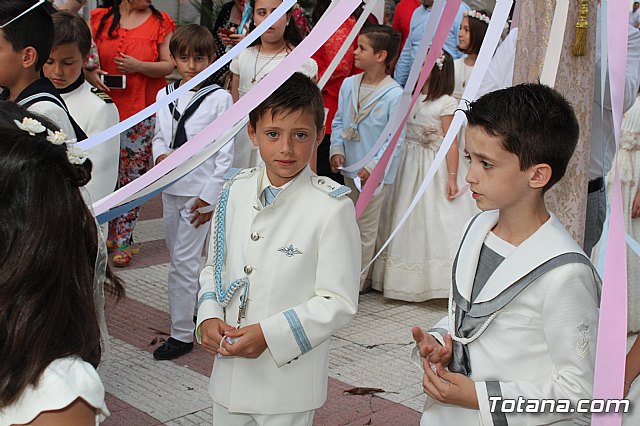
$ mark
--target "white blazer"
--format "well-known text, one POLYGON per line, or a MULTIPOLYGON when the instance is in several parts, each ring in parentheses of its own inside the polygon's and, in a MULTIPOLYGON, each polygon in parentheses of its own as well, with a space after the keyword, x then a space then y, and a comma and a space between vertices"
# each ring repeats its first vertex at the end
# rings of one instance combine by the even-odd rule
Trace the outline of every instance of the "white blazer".
MULTIPOLYGON (((254 168, 242 171, 226 184, 230 186, 226 212, 225 243, 226 247, 223 272, 223 287, 227 287, 229 282, 247 276, 250 282, 247 310, 242 326, 260 322, 268 347, 257 359, 227 357, 215 360, 209 389, 214 401, 234 412, 261 414, 278 414, 307 411, 321 407, 326 399, 327 388, 329 337, 356 315, 359 285, 361 246, 353 202, 346 195, 348 191, 328 178, 316 176, 307 165, 300 175, 283 188, 271 205, 263 207, 259 199, 263 171, 254 168)), ((235 327, 239 308, 238 294, 225 310, 210 297, 215 290, 212 246, 206 264, 201 274, 197 331, 203 320, 219 317, 235 327)), ((212 229, 211 241, 215 241, 218 230, 212 229)))
MULTIPOLYGON (((474 410, 443 404, 428 398, 421 422, 426 425, 483 425, 504 424, 505 417, 509 425, 528 425, 561 422, 571 424, 571 418, 579 415, 574 413, 542 413, 528 414, 491 412, 489 397, 501 397, 505 399, 567 399, 574 403, 579 399, 592 399, 599 298, 596 277, 591 267, 584 263, 567 263, 550 270, 532 282, 500 310, 498 315, 478 339, 468 344, 471 373, 470 377, 475 383, 480 410, 474 410)), ((564 253, 585 254, 552 213, 550 219, 516 249, 497 267, 473 303, 499 304, 501 295, 507 293, 512 284, 546 261, 564 253)), ((480 214, 461 243, 457 264, 454 270, 455 285, 461 297, 470 300, 480 250, 486 236, 498 221, 498 211, 488 211, 480 214)), ((449 330, 448 318, 443 318, 435 328, 449 330)))

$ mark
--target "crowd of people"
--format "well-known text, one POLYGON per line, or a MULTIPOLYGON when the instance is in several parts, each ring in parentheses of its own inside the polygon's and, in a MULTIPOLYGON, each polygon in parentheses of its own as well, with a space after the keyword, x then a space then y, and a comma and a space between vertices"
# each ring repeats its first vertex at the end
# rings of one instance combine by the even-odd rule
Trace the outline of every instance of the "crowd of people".
MULTIPOLYGON (((249 114, 249 123, 225 146, 162 193, 163 219, 170 260, 167 284, 171 322, 170 338, 152 352, 156 360, 172 360, 193 350, 195 339, 215 358, 210 384, 215 424, 312 425, 315 410, 326 401, 329 338, 357 314, 359 292, 377 291, 387 298, 411 302, 449 298, 448 316, 429 330, 412 329, 416 345, 411 356, 421 369, 427 399, 422 424, 547 424, 572 419, 572 412, 513 413, 490 404, 490 399, 592 399, 598 323, 599 278, 589 258, 600 237, 615 150, 609 104, 595 106, 592 142, 585 243, 581 248, 545 205, 544 194, 563 177, 578 142, 579 124, 571 105, 557 91, 540 84, 511 85, 517 29, 511 31, 495 54, 479 97, 462 108, 468 123, 461 128, 427 190, 399 232, 370 267, 366 268, 403 218, 443 142, 463 97, 491 20, 491 11, 462 5, 404 127, 378 188, 357 219, 354 205, 392 140, 388 138, 376 153, 373 147, 399 106, 409 74, 434 1, 390 0, 382 20, 371 15, 322 88, 317 85, 363 12, 362 6, 286 81, 249 114), (200 270, 203 248, 207 251, 206 265, 200 270)), ((147 0, 110 0, 91 11, 88 23, 77 14, 85 1, 8 0, 0 3, 0 199, 0 362, 0 424, 96 424, 109 415, 97 369, 107 345, 103 293, 122 298, 125 289, 111 267, 126 267, 145 251, 133 239, 139 206, 101 227, 92 216, 91 204, 138 178, 190 140, 244 96, 290 54, 330 8, 330 0, 317 0, 309 14, 297 4, 230 62, 193 89, 112 139, 83 152, 73 145, 116 124, 182 87, 245 37, 281 5, 282 0, 232 0, 222 6, 215 20, 179 25, 147 0)), ((619 152, 626 227, 633 238, 640 239, 640 159, 637 154, 640 143, 640 37, 637 1, 630 12, 624 118, 619 152)), ((640 258, 629 254, 629 333, 640 332, 639 286, 640 258)), ((640 372, 640 342, 629 351, 624 381, 626 394, 640 372)))

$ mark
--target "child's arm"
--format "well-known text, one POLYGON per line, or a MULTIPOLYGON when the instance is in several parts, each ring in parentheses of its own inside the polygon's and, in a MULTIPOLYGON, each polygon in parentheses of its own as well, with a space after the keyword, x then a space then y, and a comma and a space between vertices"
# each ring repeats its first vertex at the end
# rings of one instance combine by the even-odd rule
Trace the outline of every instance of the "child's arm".
MULTIPOLYGON (((403 93, 401 88, 397 87, 394 89, 389 91, 385 97, 378 102, 385 102, 387 111, 387 122, 389 122, 394 112, 398 110, 399 104, 403 93)), ((376 155, 374 157, 364 168, 370 173, 372 172, 388 147, 391 141, 393 134, 387 138, 387 139, 376 155)), ((393 154, 390 160, 392 162, 394 157, 400 154, 400 148, 404 140, 406 132, 406 125, 402 130, 400 134, 393 154)))
POLYGON ((342 134, 344 130, 344 124, 342 118, 344 107, 348 108, 350 100, 346 92, 348 91, 348 87, 351 83, 351 78, 347 78, 343 82, 340 88, 338 103, 338 108, 332 122, 330 150, 329 158, 332 165, 332 169, 337 173, 337 167, 344 165, 345 156, 344 141, 342 137, 342 134), (340 156, 343 158, 338 162, 334 162, 333 157, 335 156, 340 156))
MULTIPOLYGON (((455 138, 446 156, 446 160, 448 176, 446 194, 448 200, 453 200, 456 194, 458 193, 457 178, 459 159, 459 151, 457 142, 457 138, 455 138)), ((440 117, 444 135, 446 135, 451 124, 453 117, 452 115, 444 115, 440 117)))
MULTIPOLYGON (((152 148, 153 164, 156 165, 165 158, 167 157, 170 151, 169 146, 172 141, 166 141, 164 135, 162 131, 161 118, 161 114, 158 112, 155 122, 154 135, 152 141, 152 148)), ((156 101, 162 98, 165 89, 161 89, 158 93, 156 97, 156 101)))
MULTIPOLYGON (((553 363, 553 370, 540 376, 536 381, 499 381, 475 382, 481 416, 484 422, 491 424, 492 416, 500 415, 505 416, 509 424, 546 424, 573 417, 576 414, 558 413, 491 413, 489 397, 498 397, 517 400, 519 396, 526 400, 555 399, 570 400, 573 405, 580 399, 589 399, 593 397, 596 338, 598 318, 596 287, 591 269, 583 264, 574 263, 559 267, 539 279, 552 280, 548 288, 543 305, 541 330, 544 334, 549 357, 553 363)), ((520 352, 527 352, 527 347, 504 348, 512 352, 514 358, 523 356, 520 352)))
MULTIPOLYGON (((339 203, 338 207, 326 217, 324 226, 319 237, 314 296, 299 305, 259 322, 270 352, 278 366, 282 366, 326 341, 336 331, 345 325, 355 316, 357 309, 359 285, 361 244, 353 204, 346 198, 338 201, 326 200, 339 203)), ((295 282, 282 283, 293 287, 295 282)))
POLYGON ((632 205, 632 216, 631 214, 632 219, 634 219, 640 217, 640 190, 635 194, 634 199, 632 205))

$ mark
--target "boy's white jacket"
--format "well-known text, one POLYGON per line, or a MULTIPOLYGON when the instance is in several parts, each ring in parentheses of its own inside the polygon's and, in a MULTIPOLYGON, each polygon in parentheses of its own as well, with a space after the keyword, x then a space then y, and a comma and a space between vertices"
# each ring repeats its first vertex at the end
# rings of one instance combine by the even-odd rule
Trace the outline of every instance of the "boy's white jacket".
MULTIPOLYGON (((227 287, 230 281, 247 276, 250 282, 246 315, 241 326, 260 322, 268 347, 257 359, 226 357, 215 360, 209 390, 215 401, 233 412, 275 414, 307 411, 320 407, 326 400, 327 388, 329 337, 356 316, 360 269, 360 241, 353 202, 347 197, 333 198, 328 194, 341 186, 327 178, 315 176, 308 166, 279 193, 273 204, 264 208, 259 200, 262 174, 261 169, 247 169, 232 179, 226 212, 225 257, 223 272, 223 287, 227 287)), ((239 303, 238 293, 224 312, 216 301, 209 299, 203 301, 198 310, 197 330, 206 318, 219 318, 236 327, 239 303)), ((200 298, 204 293, 215 291, 213 261, 210 255, 200 277, 200 298)), ((212 228, 211 242, 218 232, 212 228)))
MULTIPOLYGON (((503 425, 534 425, 558 422, 569 424, 576 413, 491 413, 489 396, 516 400, 520 397, 530 400, 569 399, 573 405, 580 399, 591 399, 593 387, 599 298, 596 278, 591 267, 583 263, 568 263, 550 270, 530 284, 504 307, 480 337, 468 345, 472 379, 475 383, 480 410, 474 410, 443 404, 428 398, 421 423, 425 425, 503 425)), ((499 265, 478 295, 475 302, 499 303, 500 296, 516 281, 541 264, 563 253, 577 253, 584 256, 583 252, 552 213, 550 219, 499 265)), ((454 272, 458 291, 464 299, 470 300, 480 250, 487 234, 497 223, 498 211, 483 212, 472 225, 461 245, 457 266, 454 272)), ((436 325, 434 329, 450 329, 446 317, 436 325)), ((442 339, 437 333, 431 333, 437 338, 442 339)))
MULTIPOLYGON (((213 206, 224 183, 224 176, 231 166, 233 158, 233 138, 226 145, 200 165, 164 191, 166 194, 178 196, 196 196, 213 206)), ((232 106, 233 102, 230 94, 222 88, 206 96, 206 97, 193 114, 185 122, 186 139, 189 140, 212 122, 219 116, 232 106)), ((171 146, 173 135, 177 128, 168 106, 164 106, 156 115, 156 122, 152 144, 153 159, 154 163, 160 155, 172 153, 171 146)), ((179 113, 183 113, 188 103, 197 92, 190 91, 183 95, 177 100, 179 113)), ((168 95, 166 89, 162 87, 158 92, 156 97, 157 101, 168 95)))

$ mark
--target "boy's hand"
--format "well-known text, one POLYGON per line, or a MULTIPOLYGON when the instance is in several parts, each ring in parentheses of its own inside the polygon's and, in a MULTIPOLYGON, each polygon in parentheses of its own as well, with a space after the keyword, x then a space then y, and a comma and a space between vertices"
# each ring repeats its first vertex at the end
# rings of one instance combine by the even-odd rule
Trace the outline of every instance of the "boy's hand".
POLYGON ((195 229, 202 225, 210 221, 212 217, 213 212, 203 213, 199 212, 198 209, 211 206, 206 202, 199 198, 198 198, 192 206, 189 211, 193 214, 190 223, 195 225, 195 229))
POLYGON ((640 191, 638 191, 635 195, 632 205, 632 213, 631 217, 634 219, 640 217, 640 191))
POLYGON ((234 327, 227 324, 222 320, 218 318, 213 318, 203 321, 200 325, 202 347, 205 351, 215 356, 220 346, 220 341, 223 337, 225 332, 235 329, 234 327))
POLYGON ((343 155, 337 154, 333 156, 332 156, 330 160, 331 165, 331 169, 333 173, 338 173, 339 169, 339 168, 343 167, 345 162, 345 158, 343 155))
POLYGON ((162 161, 168 157, 168 154, 160 154, 162 155, 158 156, 155 162, 155 165, 159 164, 162 161))
POLYGON ((449 176, 446 190, 447 192, 447 200, 451 201, 452 200, 454 199, 459 190, 457 183, 456 175, 453 175, 449 174, 449 176))
POLYGON ((218 353, 223 356, 237 356, 247 358, 256 358, 262 354, 267 347, 267 344, 260 324, 254 324, 237 329, 233 329, 226 332, 225 336, 234 340, 232 344, 225 339, 222 347, 218 349, 218 353))
POLYGON ((445 370, 440 363, 436 363, 436 373, 431 369, 428 361, 423 359, 424 368, 425 372, 423 378, 423 389, 426 394, 442 403, 455 405, 471 409, 479 409, 476 390, 474 381, 462 374, 454 373, 445 370))
POLYGON ((445 367, 449 365, 452 353, 452 340, 450 335, 446 335, 444 338, 445 342, 445 346, 443 346, 430 334, 425 332, 415 325, 412 329, 412 335, 418 347, 421 358, 427 358, 432 363, 440 363, 445 367))
POLYGON ((362 168, 357 174, 361 181, 363 186, 366 182, 370 175, 369 171, 364 168, 362 168))

